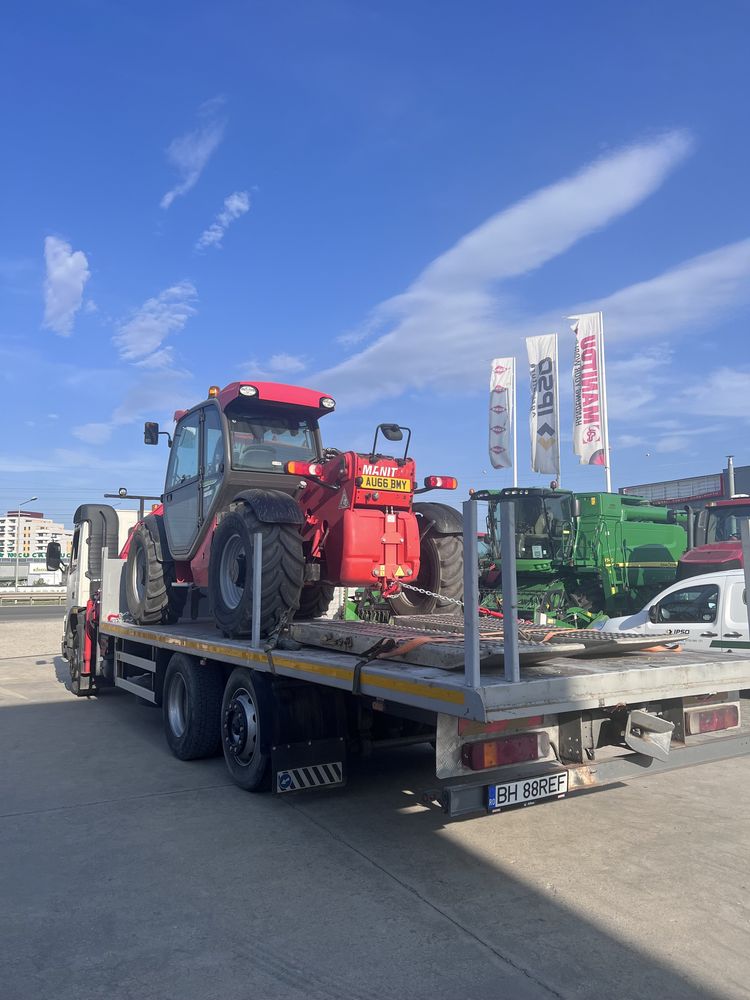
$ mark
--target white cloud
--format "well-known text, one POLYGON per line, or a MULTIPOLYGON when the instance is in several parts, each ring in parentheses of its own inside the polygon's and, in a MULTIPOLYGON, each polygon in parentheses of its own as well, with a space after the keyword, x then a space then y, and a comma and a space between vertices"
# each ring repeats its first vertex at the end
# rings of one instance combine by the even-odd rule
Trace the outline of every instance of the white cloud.
POLYGON ((199 116, 204 120, 197 128, 173 140, 166 151, 169 162, 178 170, 179 182, 162 197, 160 204, 161 208, 168 209, 176 197, 184 195, 194 187, 211 157, 223 138, 226 122, 217 116, 223 104, 223 99, 217 98, 204 104, 199 110, 199 116))
POLYGON ((652 279, 635 284, 598 301, 595 305, 605 313, 607 342, 663 335, 682 329, 694 329, 712 320, 720 310, 725 310, 728 305, 740 305, 750 301, 750 238, 698 256, 652 279))
POLYGON ((196 311, 197 291, 191 282, 184 280, 162 291, 157 297, 149 298, 127 321, 120 325, 117 333, 113 339, 122 359, 128 361, 138 361, 147 357, 158 350, 167 336, 181 330, 189 319, 196 311))
POLYGON ((72 332, 75 314, 81 307, 84 287, 90 276, 87 258, 81 250, 73 251, 72 246, 63 240, 49 235, 45 240, 46 277, 44 287, 45 305, 44 326, 62 336, 69 336, 72 332))
POLYGON ((270 357, 267 361, 261 362, 254 360, 248 361, 241 365, 241 378, 264 378, 269 376, 274 377, 299 373, 305 370, 308 366, 307 358, 286 353, 278 353, 270 357))
POLYGON ((685 389, 682 394, 681 404, 688 412, 711 417, 739 419, 746 421, 750 420, 750 408, 747 403, 750 398, 750 370, 722 367, 707 374, 704 378, 685 389))
POLYGON ((220 247, 225 233, 231 223, 249 211, 250 205, 250 197, 246 191, 231 193, 224 201, 224 208, 217 216, 213 223, 202 233, 197 242, 195 248, 198 252, 212 246, 220 247))
MULTIPOLYGON (((493 356, 505 336, 518 336, 519 324, 501 317, 502 298, 497 294, 496 283, 532 271, 632 208, 654 192, 692 149, 689 134, 677 131, 619 151, 592 163, 576 174, 543 189, 487 220, 430 264, 405 292, 380 304, 366 321, 364 336, 368 339, 381 335, 360 352, 319 375, 320 379, 352 405, 430 385, 450 385, 467 372, 478 372, 483 360, 493 356)), ((530 332, 538 332, 539 319, 525 323, 530 332)))
POLYGON ((94 422, 79 426, 74 427, 72 432, 74 436, 86 443, 95 445, 102 444, 108 441, 112 432, 112 426, 106 423, 97 422, 94 422))

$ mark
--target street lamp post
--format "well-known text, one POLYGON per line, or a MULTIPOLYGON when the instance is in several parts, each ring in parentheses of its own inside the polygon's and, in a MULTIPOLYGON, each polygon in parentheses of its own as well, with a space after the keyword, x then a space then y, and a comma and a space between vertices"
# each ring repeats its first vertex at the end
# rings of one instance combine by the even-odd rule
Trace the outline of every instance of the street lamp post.
POLYGON ((39 498, 35 496, 21 503, 17 507, 16 544, 15 573, 15 592, 18 592, 19 582, 19 555, 20 533, 21 508, 27 504, 35 501, 39 498))

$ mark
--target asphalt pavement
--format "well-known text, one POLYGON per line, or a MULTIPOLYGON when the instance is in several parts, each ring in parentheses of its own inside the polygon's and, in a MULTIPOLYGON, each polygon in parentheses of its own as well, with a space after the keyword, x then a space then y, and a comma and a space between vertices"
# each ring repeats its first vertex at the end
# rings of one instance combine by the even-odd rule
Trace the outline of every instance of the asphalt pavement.
POLYGON ((750 844, 750 759, 737 759, 663 775, 503 815, 453 821, 417 802, 433 775, 430 748, 390 751, 353 764, 347 789, 292 798, 245 794, 230 783, 221 758, 182 764, 170 755, 163 738, 159 711, 117 691, 90 700, 74 698, 66 688, 65 662, 53 655, 60 637, 52 622, 33 631, 26 654, 0 658, 0 934, 0 980, 5 1000, 250 1000, 324 1000, 589 998, 682 1000, 748 997, 750 971, 747 857, 750 844))
POLYGON ((0 624, 5 622, 28 621, 31 626, 36 621, 49 621, 53 620, 62 621, 65 613, 64 607, 57 605, 21 605, 5 604, 0 606, 0 624))

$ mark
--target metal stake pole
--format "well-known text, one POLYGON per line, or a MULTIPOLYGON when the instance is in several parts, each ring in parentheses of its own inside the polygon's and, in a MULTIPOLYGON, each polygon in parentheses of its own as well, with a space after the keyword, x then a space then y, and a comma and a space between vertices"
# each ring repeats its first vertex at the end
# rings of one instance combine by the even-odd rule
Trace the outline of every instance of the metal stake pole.
POLYGON ((515 538, 515 507, 513 497, 499 502, 500 514, 501 546, 501 594, 503 618, 504 672, 506 682, 520 682, 520 670, 518 640, 518 607, 515 538))
POLYGON ((464 577, 464 639, 465 661, 465 685, 476 690, 480 685, 480 650, 478 620, 479 590, 478 583, 477 500, 468 500, 463 502, 463 555, 464 577))
POLYGON ((748 618, 748 627, 750 630, 750 601, 747 600, 750 593, 750 518, 739 518, 742 545, 744 573, 745 581, 746 607, 748 618))
POLYGON ((253 579, 251 641, 252 648, 260 648, 261 589, 262 583, 262 535, 259 531, 253 534, 254 541, 253 548, 253 563, 252 567, 253 579))

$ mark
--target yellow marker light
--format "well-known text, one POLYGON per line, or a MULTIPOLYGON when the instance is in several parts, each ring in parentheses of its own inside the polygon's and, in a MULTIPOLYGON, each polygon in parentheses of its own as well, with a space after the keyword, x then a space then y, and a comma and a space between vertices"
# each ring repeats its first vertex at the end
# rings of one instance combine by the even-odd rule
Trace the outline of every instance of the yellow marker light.
POLYGON ((217 397, 220 391, 219 386, 213 385, 209 387, 208 394, 208 398, 217 397))

